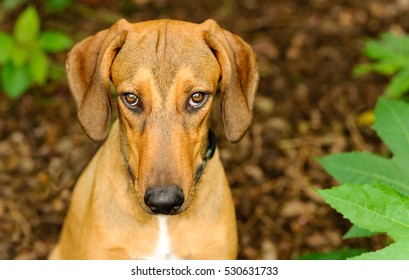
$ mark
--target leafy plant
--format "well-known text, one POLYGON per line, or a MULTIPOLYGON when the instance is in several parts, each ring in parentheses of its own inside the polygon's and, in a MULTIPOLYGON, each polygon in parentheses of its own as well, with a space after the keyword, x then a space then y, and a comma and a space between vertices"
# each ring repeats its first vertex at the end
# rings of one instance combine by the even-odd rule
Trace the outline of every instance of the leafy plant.
POLYGON ((382 75, 393 76, 391 81, 385 90, 384 95, 387 97, 400 98, 409 91, 409 36, 398 36, 391 33, 384 33, 379 40, 375 40, 371 39, 366 42, 364 52, 366 56, 374 61, 371 63, 357 65, 354 69, 354 75, 362 75, 370 72, 374 72, 382 75))
POLYGON ((72 44, 71 39, 64 34, 56 31, 40 31, 40 20, 37 12, 35 8, 31 6, 21 13, 14 26, 13 34, 9 34, 5 32, 0 32, 0 67, 1 65, 0 80, 5 94, 12 99, 17 99, 33 84, 43 85, 49 76, 50 62, 46 54, 58 52, 68 49, 72 44))
POLYGON ((409 105, 403 101, 380 99, 375 110, 375 123, 374 128, 378 135, 390 149, 393 154, 392 158, 387 158, 365 152, 354 152, 331 155, 318 159, 326 171, 344 185, 330 189, 318 191, 328 203, 352 222, 360 228, 354 227, 349 233, 349 237, 370 235, 376 232, 386 232, 395 242, 380 251, 366 253, 351 259, 409 259, 409 175, 407 171, 409 167, 409 105))

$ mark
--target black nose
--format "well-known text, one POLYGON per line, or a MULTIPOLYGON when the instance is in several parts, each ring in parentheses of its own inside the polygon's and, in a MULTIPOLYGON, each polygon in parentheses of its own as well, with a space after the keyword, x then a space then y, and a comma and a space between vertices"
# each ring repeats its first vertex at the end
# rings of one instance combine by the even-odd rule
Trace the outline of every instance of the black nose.
POLYGON ((184 201, 184 195, 181 189, 175 186, 156 186, 148 189, 144 196, 144 202, 148 207, 154 214, 175 215, 178 211, 182 205, 184 201))

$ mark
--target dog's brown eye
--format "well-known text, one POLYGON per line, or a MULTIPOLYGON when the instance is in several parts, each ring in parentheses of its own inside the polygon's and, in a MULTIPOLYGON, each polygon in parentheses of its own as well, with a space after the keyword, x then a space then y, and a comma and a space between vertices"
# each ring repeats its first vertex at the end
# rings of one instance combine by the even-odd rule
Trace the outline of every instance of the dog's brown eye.
POLYGON ((126 93, 124 94, 123 95, 123 99, 126 104, 131 107, 137 107, 140 101, 138 96, 132 93, 126 93))
POLYGON ((207 100, 208 99, 208 95, 205 93, 201 92, 197 92, 193 94, 192 94, 189 100, 189 104, 193 109, 197 109, 203 106, 207 100))

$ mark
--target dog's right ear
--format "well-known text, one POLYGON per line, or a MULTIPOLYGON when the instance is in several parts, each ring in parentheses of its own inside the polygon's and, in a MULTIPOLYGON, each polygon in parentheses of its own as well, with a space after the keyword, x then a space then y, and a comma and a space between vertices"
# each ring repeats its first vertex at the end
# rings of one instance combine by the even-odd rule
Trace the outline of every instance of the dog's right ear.
POLYGON ((78 112, 78 117, 81 125, 90 138, 96 141, 104 140, 108 133, 111 115, 110 92, 110 69, 114 58, 126 40, 128 21, 121 19, 109 29, 104 30, 77 43, 69 53, 66 64, 67 77, 70 89, 75 100, 78 112))
POLYGON ((254 97, 256 93, 259 77, 256 55, 252 48, 239 37, 222 28, 213 20, 207 20, 202 24, 204 31, 204 39, 215 55, 221 69, 221 106, 222 116, 225 133, 229 141, 236 142, 242 138, 250 125, 252 120, 254 97))

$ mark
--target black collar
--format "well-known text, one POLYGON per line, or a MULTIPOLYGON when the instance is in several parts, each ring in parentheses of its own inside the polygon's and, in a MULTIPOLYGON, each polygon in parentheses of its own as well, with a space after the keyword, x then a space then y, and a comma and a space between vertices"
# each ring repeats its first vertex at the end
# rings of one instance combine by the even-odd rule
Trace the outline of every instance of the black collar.
POLYGON ((205 168, 207 161, 211 159, 213 156, 215 152, 216 148, 216 137, 214 133, 211 129, 209 129, 208 134, 208 147, 205 154, 202 165, 203 165, 203 169, 205 168))
POLYGON ((211 159, 215 153, 217 141, 216 143, 216 137, 214 133, 211 129, 209 129, 208 134, 208 147, 204 156, 202 164, 198 167, 195 173, 194 178, 195 182, 197 183, 199 180, 207 164, 207 161, 211 159))

